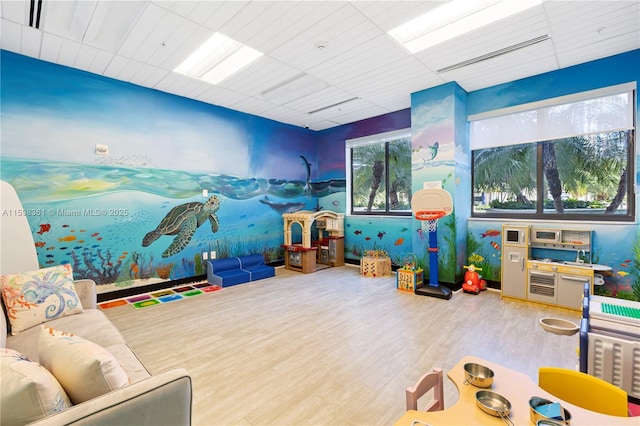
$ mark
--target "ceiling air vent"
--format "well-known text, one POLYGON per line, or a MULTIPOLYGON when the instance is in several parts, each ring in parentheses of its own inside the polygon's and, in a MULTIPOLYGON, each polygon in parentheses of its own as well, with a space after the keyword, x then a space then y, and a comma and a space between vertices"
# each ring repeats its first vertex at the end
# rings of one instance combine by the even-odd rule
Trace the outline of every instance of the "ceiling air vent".
POLYGON ((42 0, 30 0, 29 24, 33 28, 39 29, 40 25, 40 20, 42 8, 42 0))
POLYGON ((437 70, 436 73, 443 73, 464 67, 506 54, 532 45, 545 41, 550 39, 549 35, 544 35, 519 43, 480 56, 467 60, 463 61, 453 65, 437 70))

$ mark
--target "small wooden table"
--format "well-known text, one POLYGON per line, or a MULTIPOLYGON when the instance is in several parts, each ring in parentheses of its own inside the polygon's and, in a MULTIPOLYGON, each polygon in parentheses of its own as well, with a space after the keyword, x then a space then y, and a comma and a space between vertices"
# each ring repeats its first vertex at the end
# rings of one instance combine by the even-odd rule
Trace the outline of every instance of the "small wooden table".
POLYGON ((452 406, 442 411, 428 412, 409 410, 396 421, 395 426, 410 426, 416 420, 422 423, 434 426, 439 425, 505 425, 504 420, 485 413, 477 406, 475 396, 476 392, 483 389, 470 385, 465 385, 464 364, 472 362, 483 365, 493 370, 495 374, 492 387, 487 389, 496 392, 509 400, 512 406, 510 418, 515 425, 533 425, 530 418, 529 399, 534 396, 542 397, 554 401, 560 402, 572 415, 571 425, 596 425, 600 426, 629 425, 640 426, 640 419, 636 417, 618 417, 601 414, 581 408, 563 401, 540 388, 527 375, 500 365, 472 356, 466 356, 447 373, 448 377, 455 385, 459 392, 458 401, 452 406))

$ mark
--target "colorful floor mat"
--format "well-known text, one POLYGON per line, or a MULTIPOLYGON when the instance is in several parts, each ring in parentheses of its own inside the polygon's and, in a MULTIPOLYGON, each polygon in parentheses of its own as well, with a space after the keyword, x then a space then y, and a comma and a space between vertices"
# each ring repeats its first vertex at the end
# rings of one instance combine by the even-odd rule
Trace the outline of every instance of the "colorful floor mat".
POLYGON ((160 304, 175 301, 216 291, 221 289, 221 287, 204 282, 205 283, 197 283, 178 287, 129 297, 121 299, 112 300, 97 304, 102 310, 125 305, 129 305, 134 308, 139 309, 160 304))

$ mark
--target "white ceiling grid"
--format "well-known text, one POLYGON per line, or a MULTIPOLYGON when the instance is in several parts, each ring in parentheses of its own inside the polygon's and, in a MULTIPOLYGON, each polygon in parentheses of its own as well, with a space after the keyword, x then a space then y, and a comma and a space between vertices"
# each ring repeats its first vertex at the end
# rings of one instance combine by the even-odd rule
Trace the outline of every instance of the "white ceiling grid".
POLYGON ((389 36, 386 31, 440 5, 441 1, 179 1, 44 0, 39 30, 28 26, 30 0, 1 0, 0 45, 3 49, 112 78, 295 125, 320 130, 410 107, 410 93, 454 81, 468 92, 640 48, 640 0, 583 1, 579 0, 547 0, 541 5, 412 55, 389 36), (264 56, 243 70, 215 86, 173 72, 176 66, 216 31, 263 52, 264 56), (445 72, 439 70, 547 34, 549 39, 512 52, 445 72), (300 90, 300 85, 308 82, 310 91, 300 90), (282 90, 295 86, 288 94, 282 90))

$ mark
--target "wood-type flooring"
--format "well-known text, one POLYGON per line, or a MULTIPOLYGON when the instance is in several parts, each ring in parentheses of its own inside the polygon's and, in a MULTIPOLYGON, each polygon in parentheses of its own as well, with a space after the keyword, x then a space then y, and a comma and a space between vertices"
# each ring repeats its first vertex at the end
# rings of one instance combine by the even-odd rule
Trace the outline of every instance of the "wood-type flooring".
MULTIPOLYGON (((405 389, 435 365, 448 370, 466 355, 474 355, 525 373, 537 382, 537 367, 548 365, 576 369, 578 336, 561 336, 544 331, 538 324, 540 317, 551 316, 579 322, 579 312, 516 300, 501 299, 499 292, 490 290, 477 295, 458 292, 449 300, 420 296, 396 290, 396 277, 362 278, 357 267, 348 265, 305 274, 278 268, 275 277, 222 289, 212 293, 138 310, 126 305, 104 311, 121 331, 132 348, 152 374, 179 366, 186 368, 193 378, 193 425, 391 425, 405 410, 405 389)), ((445 406, 454 404, 458 394, 454 385, 445 378, 445 406)))

